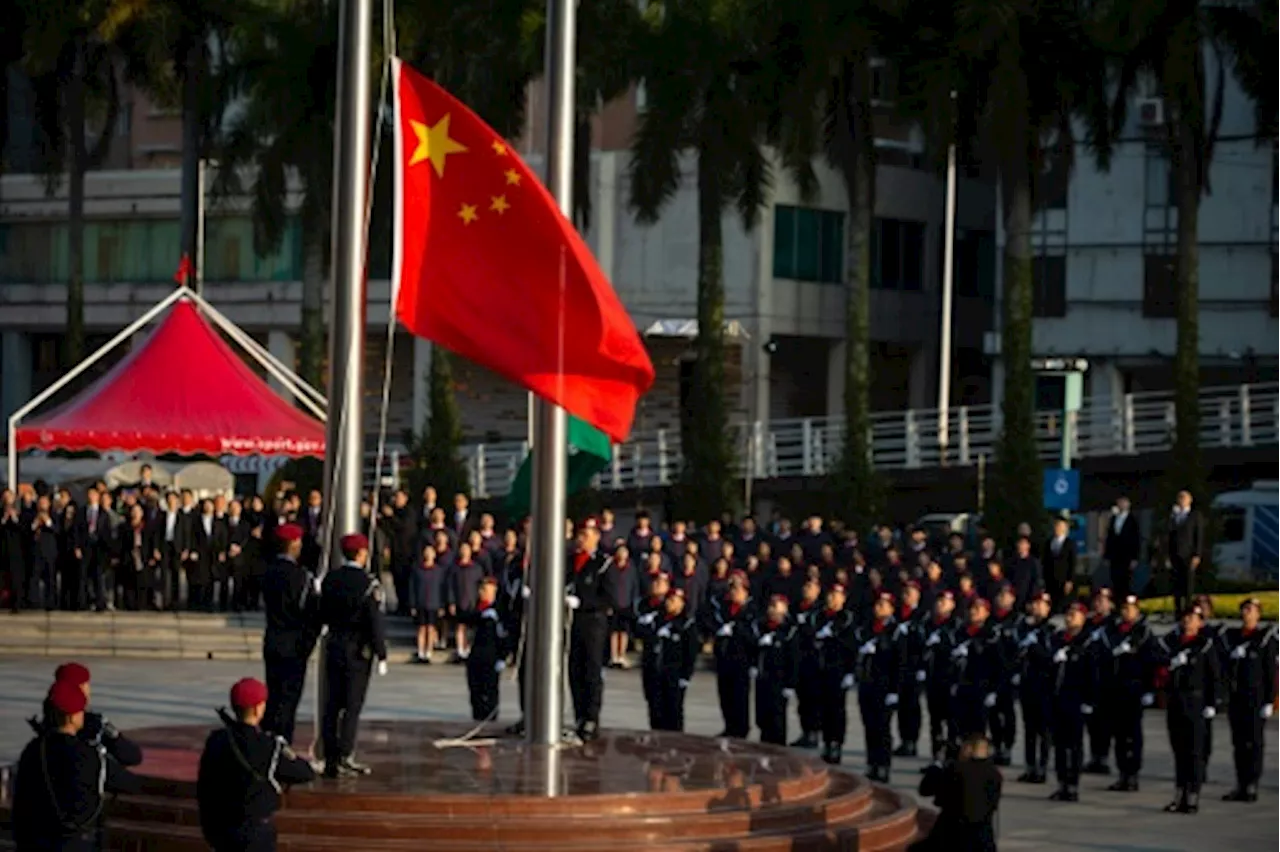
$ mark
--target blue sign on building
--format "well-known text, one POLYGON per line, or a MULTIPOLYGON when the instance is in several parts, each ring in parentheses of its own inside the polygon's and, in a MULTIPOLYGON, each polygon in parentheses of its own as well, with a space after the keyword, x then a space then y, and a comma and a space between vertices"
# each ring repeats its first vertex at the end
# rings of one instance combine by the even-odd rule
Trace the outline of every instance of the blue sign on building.
POLYGON ((1072 469, 1049 469, 1044 471, 1044 508, 1051 510, 1065 510, 1074 511, 1078 509, 1080 494, 1080 474, 1078 470, 1072 469))

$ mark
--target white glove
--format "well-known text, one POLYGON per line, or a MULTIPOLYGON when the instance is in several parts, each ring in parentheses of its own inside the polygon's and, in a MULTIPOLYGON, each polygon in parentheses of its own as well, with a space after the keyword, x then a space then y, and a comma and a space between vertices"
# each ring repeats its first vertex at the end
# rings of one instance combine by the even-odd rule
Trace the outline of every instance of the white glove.
POLYGON ((1170 664, 1170 669, 1175 669, 1187 664, 1189 659, 1188 654, 1185 650, 1180 652, 1171 659, 1170 664))
POLYGON ((483 611, 481 617, 483 619, 493 620, 497 621, 499 617, 497 611, 491 608, 490 608, 483 611))
POLYGON ((1037 637, 1035 633, 1031 633, 1023 638, 1019 643, 1019 648, 1026 648, 1030 647, 1036 643, 1037 637))
POLYGON ((795 690, 791 688, 784 688, 781 693, 784 699, 791 700, 795 698, 795 690))
POLYGON ((1216 709, 1212 707, 1205 707, 1202 712, 1202 717, 1206 720, 1212 720, 1216 715, 1216 709))
POLYGON ((939 644, 941 640, 941 636, 937 633, 932 633, 926 641, 926 647, 931 647, 939 644))
POLYGON ((927 678, 927 674, 925 670, 918 670, 915 675, 915 679, 917 683, 921 683, 925 682, 927 678))
POLYGON ((1151 707, 1154 703, 1154 697, 1153 693, 1144 693, 1141 697, 1140 702, 1142 707, 1151 707))
POLYGON ((1122 642, 1114 649, 1113 654, 1118 655, 1132 653, 1132 647, 1129 640, 1127 639, 1122 642))
POLYGON ((1260 712, 1260 717, 1263 719, 1269 719, 1273 716, 1274 709, 1273 705, 1269 703, 1261 707, 1260 712))
POLYGON ((379 660, 377 668, 377 672, 379 676, 386 676, 388 669, 388 665, 386 660, 379 660))
POLYGON ((506 662, 503 660, 498 660, 494 665, 494 669, 495 673, 502 673, 506 668, 506 662))
POLYGON ((894 693, 886 694, 885 701, 885 707, 893 707, 897 705, 899 699, 898 695, 894 693))
POLYGON ((650 612, 643 615, 638 619, 638 624, 651 625, 655 622, 657 613, 655 610, 654 612, 650 612))
POLYGON ((996 704, 997 698, 995 693, 990 693, 985 696, 983 703, 984 707, 989 709, 994 707, 996 704))
POLYGON ((859 649, 859 653, 862 655, 872 655, 876 653, 877 649, 877 644, 875 640, 870 640, 862 645, 859 649))
POLYGON ((767 633, 760 638, 758 643, 760 647, 772 647, 774 643, 774 633, 767 633))
POLYGON ((733 631, 733 625, 731 622, 720 627, 716 635, 719 637, 727 637, 732 635, 733 631))
POLYGON ((1244 659, 1247 652, 1246 646, 1242 644, 1233 649, 1231 655, 1231 659, 1244 659))
POLYGON ((1011 685, 1015 686, 1019 686, 1021 682, 1021 675, 1016 673, 1011 676, 1011 685))
POLYGON ((1062 648, 1056 652, 1053 658, 1053 662, 1058 664, 1065 663, 1068 656, 1066 648, 1062 648))
POLYGON ((1084 715, 1088 716, 1093 714, 1094 709, 1091 705, 1085 704, 1080 705, 1080 712, 1084 715))
POLYGON ((841 681, 841 688, 845 690, 853 689, 854 683, 854 676, 851 674, 846 674, 841 681))
POLYGON ((832 624, 828 623, 821 628, 815 635, 815 639, 825 639, 833 637, 832 624))
POLYGON ((656 632, 656 638, 671 638, 671 630, 669 625, 665 625, 656 632))
POLYGON ((522 599, 528 599, 531 594, 531 589, 528 585, 524 585, 521 589, 521 595, 522 599))
POLYGON ((312 585, 313 589, 316 594, 320 594, 322 591, 322 580, 318 577, 314 577, 312 580, 312 585))
POLYGON ((565 602, 569 609, 574 610, 578 609, 581 605, 581 601, 579 597, 575 595, 570 594, 566 595, 565 602))
POLYGON ((750 667, 748 672, 749 676, 752 680, 756 679, 758 676, 758 669, 755 667, 750 667))
POLYGON ((681 690, 685 690, 689 685, 689 680, 683 678, 678 680, 678 686, 681 690))
POLYGON ((967 644, 956 647, 952 650, 951 655, 952 659, 967 658, 968 654, 968 646, 967 644))

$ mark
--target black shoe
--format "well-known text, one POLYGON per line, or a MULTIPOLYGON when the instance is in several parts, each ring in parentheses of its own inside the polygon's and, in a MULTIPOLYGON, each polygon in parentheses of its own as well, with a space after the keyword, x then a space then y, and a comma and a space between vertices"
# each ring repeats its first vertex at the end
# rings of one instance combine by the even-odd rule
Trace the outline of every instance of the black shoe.
POLYGON ((1110 769, 1107 763, 1103 760, 1095 758, 1087 763, 1081 770, 1083 774, 1110 775, 1110 769))
POLYGON ((365 776, 371 774, 372 770, 369 766, 358 763, 349 757, 341 759, 338 764, 341 771, 354 776, 365 776))
POLYGON ((581 723, 577 730, 578 737, 584 742, 589 742, 598 739, 599 735, 598 724, 594 721, 588 720, 581 723))
POLYGON ((815 736, 812 733, 806 732, 789 744, 792 747, 807 749, 817 748, 819 744, 815 736))
POLYGON ((1188 814, 1194 814, 1198 813, 1198 809, 1199 793, 1188 793, 1185 798, 1182 806, 1178 812, 1188 814))
POLYGON ((832 765, 837 765, 840 761, 840 757, 841 747, 834 743, 828 743, 824 745, 821 759, 826 763, 832 765))
POLYGON ((1222 801, 1227 802, 1244 802, 1249 801, 1245 789, 1237 788, 1222 796, 1222 801))
POLYGON ((1037 783, 1036 781, 1037 775, 1033 770, 1029 769, 1020 774, 1015 780, 1020 783, 1037 783))
POLYGON ((525 723, 524 719, 520 719, 505 729, 505 734, 513 736, 524 736, 525 732, 525 723))
POLYGON ((1047 773, 1044 769, 1040 769, 1035 772, 1034 777, 1031 783, 1039 785, 1047 783, 1047 773))
POLYGON ((1011 766, 1012 762, 1009 753, 1002 749, 998 749, 993 761, 994 765, 1001 767, 1006 767, 1011 766))
POLYGON ((910 750, 907 743, 904 742, 892 751, 893 756, 905 757, 910 755, 910 750))
POLYGON ((1121 778, 1106 788, 1109 792, 1137 792, 1139 788, 1138 782, 1135 777, 1121 776, 1121 778))
POLYGON ((1184 790, 1179 790, 1174 800, 1172 801, 1163 808, 1163 811, 1167 813, 1183 813, 1186 805, 1187 797, 1184 790))
POLYGON ((1078 802, 1078 791, 1073 787, 1064 785, 1049 796, 1050 801, 1071 802, 1078 802))

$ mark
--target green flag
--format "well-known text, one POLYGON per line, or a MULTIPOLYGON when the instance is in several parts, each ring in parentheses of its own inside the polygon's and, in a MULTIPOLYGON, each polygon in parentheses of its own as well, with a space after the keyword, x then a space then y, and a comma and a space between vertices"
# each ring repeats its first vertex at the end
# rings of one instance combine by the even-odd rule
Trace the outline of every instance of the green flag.
MULTIPOLYGON (((567 494, 573 494, 587 487, 594 476, 610 464, 612 457, 612 448, 608 437, 602 432, 571 414, 567 419, 568 456, 567 465, 567 494)), ((533 455, 530 451, 518 471, 506 500, 506 508, 513 518, 524 517, 530 513, 533 455)))

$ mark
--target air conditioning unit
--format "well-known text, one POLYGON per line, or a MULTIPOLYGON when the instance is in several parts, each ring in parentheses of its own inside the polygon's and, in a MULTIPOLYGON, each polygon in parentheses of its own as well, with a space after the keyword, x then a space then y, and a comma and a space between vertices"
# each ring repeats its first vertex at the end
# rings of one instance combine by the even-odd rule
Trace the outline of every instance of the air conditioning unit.
POLYGON ((1145 129, 1158 128, 1164 126, 1164 103, 1162 98, 1139 98, 1136 103, 1139 126, 1145 129))

